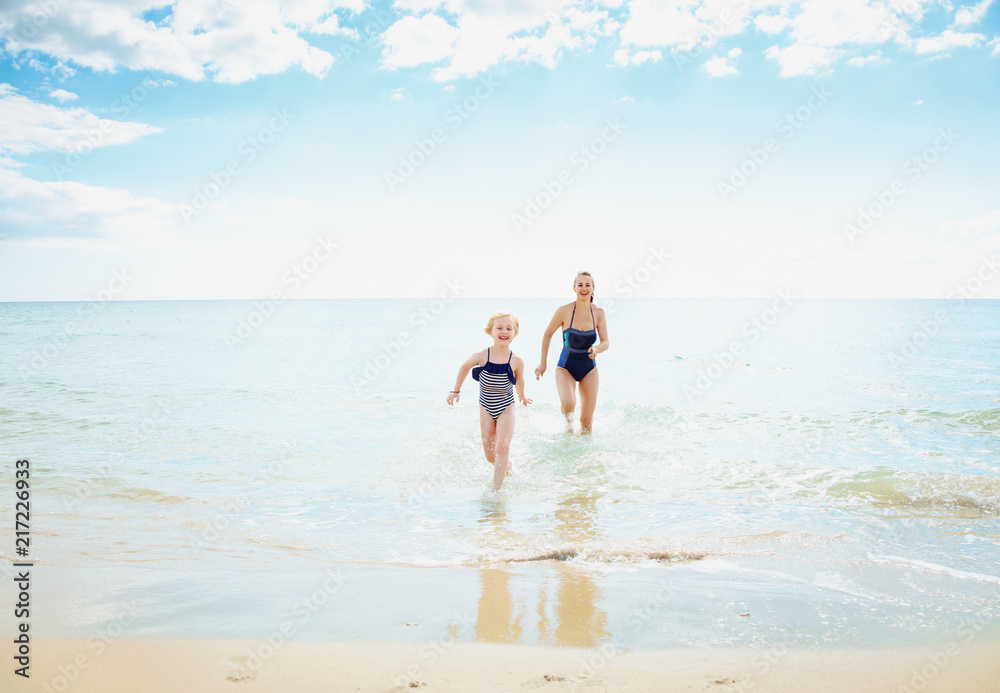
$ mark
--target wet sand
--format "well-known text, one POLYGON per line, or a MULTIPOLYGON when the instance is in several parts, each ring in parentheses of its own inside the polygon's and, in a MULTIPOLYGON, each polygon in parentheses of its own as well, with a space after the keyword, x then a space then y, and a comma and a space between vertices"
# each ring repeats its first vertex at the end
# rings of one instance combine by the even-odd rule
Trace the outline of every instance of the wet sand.
POLYGON ((18 682, 18 691, 143 692, 275 691, 279 690, 383 693, 409 691, 464 693, 512 691, 725 691, 894 693, 962 691, 966 693, 995 692, 1000 678, 1000 641, 948 641, 932 647, 908 648, 733 650, 622 650, 610 644, 590 649, 530 647, 514 645, 458 642, 406 643, 381 641, 324 642, 241 640, 119 640, 102 647, 93 641, 49 639, 33 642, 30 681, 18 682))

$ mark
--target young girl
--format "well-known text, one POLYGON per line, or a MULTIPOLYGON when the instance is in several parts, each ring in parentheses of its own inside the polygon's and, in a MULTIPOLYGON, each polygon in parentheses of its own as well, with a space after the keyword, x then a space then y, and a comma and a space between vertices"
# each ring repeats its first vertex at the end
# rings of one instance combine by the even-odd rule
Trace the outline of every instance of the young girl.
POLYGON ((508 469, 510 443, 514 430, 515 412, 513 391, 516 386, 518 400, 525 405, 530 404, 532 400, 525 398, 523 377, 524 361, 510 350, 510 344, 520 328, 516 316, 509 312, 499 312, 490 317, 484 332, 493 338, 493 346, 473 354, 460 368, 454 390, 449 393, 447 401, 450 406, 459 400, 461 386, 471 368, 474 379, 480 382, 480 418, 483 447, 487 461, 494 465, 493 490, 500 490, 508 469))

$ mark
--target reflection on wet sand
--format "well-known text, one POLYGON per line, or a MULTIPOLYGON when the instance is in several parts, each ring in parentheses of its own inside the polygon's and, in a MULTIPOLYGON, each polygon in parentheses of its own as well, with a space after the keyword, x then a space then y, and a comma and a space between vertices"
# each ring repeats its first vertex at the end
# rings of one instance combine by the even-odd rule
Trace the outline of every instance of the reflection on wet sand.
MULTIPOLYGON (((555 603, 550 605, 551 582, 546 575, 540 582, 533 575, 534 591, 531 584, 523 585, 516 603, 512 586, 522 574, 505 566, 493 566, 480 569, 481 591, 474 637, 481 641, 507 643, 529 642, 535 640, 533 630, 537 631, 537 642, 567 647, 593 647, 609 638, 607 614, 596 605, 604 596, 604 590, 596 585, 588 571, 560 560, 550 560, 548 573, 556 578, 555 603), (534 611, 537 616, 535 629, 531 627, 528 604, 533 599, 537 601, 534 611)), ((562 499, 556 512, 556 531, 560 544, 567 547, 589 544, 600 538, 600 532, 594 522, 600 494, 591 492, 577 492, 562 499)), ((487 538, 495 540, 508 534, 506 511, 494 507, 485 512, 479 522, 493 526, 487 538)))
POLYGON ((514 606, 510 588, 511 573, 503 569, 485 568, 480 571, 481 588, 475 632, 475 638, 482 641, 502 643, 518 643, 522 634, 521 615, 514 619, 514 606))

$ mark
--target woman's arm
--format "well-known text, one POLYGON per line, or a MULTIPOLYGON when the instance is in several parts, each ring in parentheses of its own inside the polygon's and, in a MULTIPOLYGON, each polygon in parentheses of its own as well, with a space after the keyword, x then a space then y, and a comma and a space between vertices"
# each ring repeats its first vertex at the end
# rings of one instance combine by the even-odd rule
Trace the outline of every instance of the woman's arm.
POLYGON ((596 358, 596 355, 605 351, 609 348, 610 344, 607 329, 607 324, 605 312, 602 308, 597 308, 596 313, 596 326, 600 342, 589 349, 589 354, 592 359, 596 358))
POLYGON ((551 339, 557 329, 562 326, 563 322, 561 314, 563 308, 558 308, 543 334, 542 343, 541 358, 539 366, 535 369, 536 381, 543 375, 547 368, 547 357, 550 346, 551 339))
POLYGON ((449 394, 447 400, 447 404, 452 405, 460 399, 459 393, 462 385, 470 370, 475 366, 480 364, 486 350, 482 352, 476 352, 462 364, 459 370, 455 385, 453 389, 449 394))

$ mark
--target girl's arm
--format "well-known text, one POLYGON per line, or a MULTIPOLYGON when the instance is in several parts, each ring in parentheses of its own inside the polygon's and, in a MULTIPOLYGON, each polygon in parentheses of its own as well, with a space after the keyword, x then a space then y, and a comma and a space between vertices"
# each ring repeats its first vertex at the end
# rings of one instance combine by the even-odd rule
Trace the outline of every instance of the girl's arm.
POLYGON ((589 354, 592 359, 596 358, 597 354, 606 351, 610 345, 607 331, 607 327, 605 311, 601 308, 597 308, 596 317, 598 335, 600 340, 598 344, 590 347, 589 354))
POLYGON ((547 357, 550 345, 551 339, 557 329, 562 326, 563 321, 561 316, 562 308, 558 308, 543 334, 542 342, 541 359, 539 366, 535 370, 536 380, 540 379, 547 368, 547 357))
POLYGON ((476 352, 462 364, 459 370, 454 389, 448 394, 447 402, 450 406, 459 401, 460 396, 459 392, 465 379, 469 372, 474 366, 479 365, 485 354, 485 350, 482 352, 476 352))
POLYGON ((524 360, 518 357, 514 362, 513 368, 516 382, 515 387, 519 401, 524 405, 532 404, 532 400, 525 398, 524 387, 525 386, 523 377, 524 365, 524 360))

